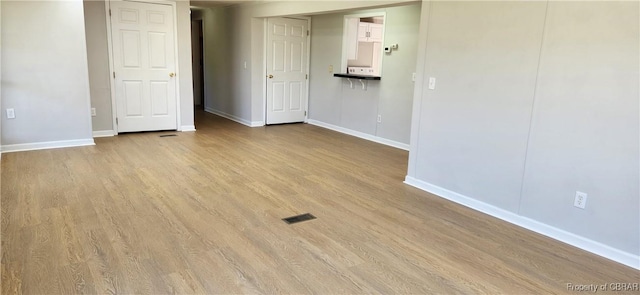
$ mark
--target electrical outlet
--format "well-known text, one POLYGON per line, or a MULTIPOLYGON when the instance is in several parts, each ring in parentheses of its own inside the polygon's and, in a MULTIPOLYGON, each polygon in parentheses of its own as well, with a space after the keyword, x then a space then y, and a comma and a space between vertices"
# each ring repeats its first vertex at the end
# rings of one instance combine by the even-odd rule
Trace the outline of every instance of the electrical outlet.
POLYGON ((577 191, 576 191, 574 203, 574 206, 578 208, 585 209, 587 200, 587 194, 583 192, 577 191))
POLYGON ((94 117, 96 116, 96 108, 91 108, 91 116, 94 117))
POLYGON ((433 90, 435 90, 436 84, 436 78, 432 77, 429 77, 428 88, 428 89, 433 90))
POLYGON ((333 65, 329 65, 328 70, 329 73, 333 73, 334 70, 333 65))
POLYGON ((377 118, 377 122, 380 123, 382 122, 381 117, 381 115, 378 115, 377 118))
POLYGON ((6 109, 6 114, 8 119, 14 119, 15 117, 15 112, 13 108, 10 108, 6 109))

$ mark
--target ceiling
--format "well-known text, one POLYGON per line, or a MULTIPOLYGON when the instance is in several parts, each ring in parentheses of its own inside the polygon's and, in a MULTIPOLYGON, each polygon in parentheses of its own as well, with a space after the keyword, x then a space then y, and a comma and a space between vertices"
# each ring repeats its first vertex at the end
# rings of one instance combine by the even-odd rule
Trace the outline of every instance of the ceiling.
POLYGON ((255 2, 251 0, 194 0, 190 1, 190 6, 193 7, 202 7, 206 8, 211 7, 216 7, 225 6, 244 3, 253 2, 255 2))

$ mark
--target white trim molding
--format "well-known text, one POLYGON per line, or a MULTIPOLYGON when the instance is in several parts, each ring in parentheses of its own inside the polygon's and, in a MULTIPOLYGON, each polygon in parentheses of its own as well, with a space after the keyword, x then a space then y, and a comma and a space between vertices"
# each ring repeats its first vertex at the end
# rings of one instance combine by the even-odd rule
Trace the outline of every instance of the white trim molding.
POLYGON ((196 131, 195 125, 182 125, 180 129, 181 132, 192 132, 196 131))
POLYGON ((101 130, 99 131, 93 131, 93 136, 94 138, 105 137, 111 137, 117 134, 112 130, 101 130))
POLYGON ((252 121, 246 120, 242 118, 220 111, 209 108, 205 108, 205 112, 207 112, 233 121, 249 127, 261 127, 265 125, 264 121, 252 121))
POLYGON ((532 231, 595 254, 628 266, 640 270, 640 256, 632 254, 572 233, 500 208, 494 206, 443 188, 415 178, 410 176, 406 176, 404 183, 467 207, 532 231))
POLYGON ((382 144, 400 149, 408 151, 409 149, 409 145, 395 141, 376 136, 361 132, 338 126, 334 125, 311 119, 308 119, 307 122, 309 124, 321 127, 349 135, 361 138, 367 140, 382 144))
POLYGON ((3 145, 0 149, 2 153, 27 151, 48 149, 61 148, 71 147, 88 146, 95 145, 93 138, 89 139, 81 139, 75 140, 55 141, 45 142, 27 143, 21 144, 3 145))
MULTIPOLYGON (((176 108, 176 128, 180 127, 179 122, 181 122, 181 111, 180 107, 181 103, 179 75, 180 75, 179 57, 180 57, 178 49, 179 44, 178 34, 179 32, 177 14, 178 15, 177 5, 176 1, 166 0, 124 0, 130 2, 139 2, 153 4, 169 5, 172 7, 173 29, 174 55, 175 65, 174 72, 178 78, 175 82, 176 108)), ((105 12, 107 35, 107 42, 109 65, 109 73, 115 73, 115 68, 113 52, 112 24, 111 19, 111 1, 120 2, 123 0, 105 0, 105 12)), ((110 74, 109 77, 110 94, 112 110, 112 123, 114 134, 117 134, 118 127, 117 122, 117 112, 116 81, 114 76, 110 74)))

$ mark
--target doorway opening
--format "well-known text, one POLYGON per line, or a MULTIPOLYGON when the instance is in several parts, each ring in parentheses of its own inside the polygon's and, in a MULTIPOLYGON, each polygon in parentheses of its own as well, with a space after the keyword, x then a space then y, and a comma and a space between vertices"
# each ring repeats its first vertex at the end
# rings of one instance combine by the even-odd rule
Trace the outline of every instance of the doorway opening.
POLYGON ((194 110, 205 110, 205 102, 204 98, 205 94, 204 87, 204 54, 203 25, 202 19, 192 19, 191 23, 192 61, 193 88, 194 102, 194 110))

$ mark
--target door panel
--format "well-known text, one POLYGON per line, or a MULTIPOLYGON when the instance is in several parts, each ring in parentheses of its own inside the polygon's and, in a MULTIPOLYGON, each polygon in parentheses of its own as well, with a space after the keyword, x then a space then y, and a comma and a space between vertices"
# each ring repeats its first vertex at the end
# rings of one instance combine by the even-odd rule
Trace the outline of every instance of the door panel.
POLYGON ((273 124, 303 122, 306 116, 305 110, 307 99, 307 74, 308 70, 307 57, 308 44, 307 31, 307 20, 280 18, 270 18, 267 22, 268 27, 267 32, 267 99, 266 124, 273 124))
POLYGON ((110 1, 112 15, 111 20, 113 47, 113 56, 115 76, 115 87, 117 128, 117 132, 127 132, 177 129, 177 108, 175 67, 173 8, 169 5, 121 1, 110 1))
POLYGON ((158 32, 151 32, 148 34, 149 38, 149 47, 150 67, 156 69, 166 69, 167 67, 166 51, 165 44, 167 43, 166 38, 166 34, 158 32))
POLYGON ((126 103, 126 116, 131 117, 138 116, 142 116, 142 81, 123 81, 124 89, 124 100, 126 103))
POLYGON ((290 95, 289 104, 290 108, 288 108, 292 111, 298 111, 302 110, 303 104, 303 95, 302 95, 304 90, 302 86, 302 83, 294 81, 289 84, 290 88, 289 91, 290 95))
POLYGON ((151 99, 152 109, 152 115, 156 116, 163 115, 168 115, 169 107, 169 103, 167 94, 168 92, 168 83, 164 81, 152 81, 150 84, 151 93, 152 101, 151 99))
POLYGON ((285 95, 285 83, 281 82, 274 82, 272 85, 272 94, 273 100, 272 107, 271 111, 276 112, 282 112, 286 109, 284 109, 285 105, 284 101, 285 95))
POLYGON ((130 68, 139 68, 141 64, 140 59, 141 52, 140 51, 140 45, 141 39, 138 31, 131 31, 121 30, 120 34, 122 41, 122 45, 120 50, 122 53, 122 61, 123 67, 130 68))

